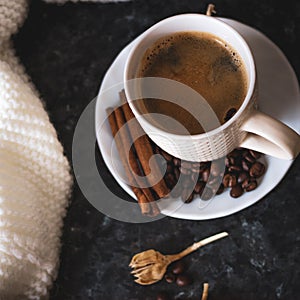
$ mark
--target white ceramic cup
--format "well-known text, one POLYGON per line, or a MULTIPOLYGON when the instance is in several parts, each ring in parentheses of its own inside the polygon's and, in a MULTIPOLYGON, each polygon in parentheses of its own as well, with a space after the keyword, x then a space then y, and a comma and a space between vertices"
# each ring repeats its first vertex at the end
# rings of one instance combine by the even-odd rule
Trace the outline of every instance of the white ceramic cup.
POLYGON ((217 159, 223 157, 235 148, 242 147, 251 149, 283 159, 294 159, 300 151, 300 137, 296 132, 279 121, 257 110, 256 104, 258 95, 257 91, 256 70, 252 53, 242 36, 230 26, 217 18, 200 14, 184 14, 171 17, 161 21, 150 28, 141 35, 127 58, 124 74, 124 88, 130 107, 144 130, 157 145, 167 152, 182 159, 192 161, 205 161, 217 159), (132 85, 140 62, 146 50, 160 38, 176 32, 191 31, 208 32, 222 39, 238 52, 244 63, 248 78, 248 90, 242 105, 230 120, 216 128, 202 134, 188 135, 176 134, 165 131, 154 123, 142 113, 137 104, 136 86, 132 85))

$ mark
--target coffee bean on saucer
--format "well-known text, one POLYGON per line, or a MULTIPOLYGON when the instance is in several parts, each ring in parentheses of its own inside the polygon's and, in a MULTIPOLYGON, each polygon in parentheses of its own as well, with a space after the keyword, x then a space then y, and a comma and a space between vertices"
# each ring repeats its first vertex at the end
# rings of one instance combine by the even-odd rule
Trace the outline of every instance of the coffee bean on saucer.
POLYGON ((173 160, 173 164, 178 167, 181 165, 181 160, 177 158, 174 157, 173 160))
POLYGON ((166 273, 164 277, 167 283, 173 283, 176 279, 175 275, 173 274, 175 273, 166 273))
POLYGON ((170 299, 169 295, 165 292, 161 292, 157 294, 156 300, 170 300, 170 299))
POLYGON ((209 168, 208 168, 204 170, 202 174, 202 181, 207 182, 208 178, 209 178, 210 172, 209 168))
POLYGON ((223 183, 224 187, 232 187, 236 185, 237 181, 236 176, 232 174, 228 173, 229 174, 224 175, 223 179, 223 183))
POLYGON ((223 183, 221 183, 216 193, 218 195, 222 194, 224 190, 224 186, 223 183))
POLYGON ((241 172, 242 171, 242 167, 238 165, 232 165, 228 167, 228 171, 231 172, 241 172))
POLYGON ((236 198, 240 197, 243 193, 244 192, 242 186, 239 184, 237 184, 231 188, 230 193, 231 197, 236 198))
POLYGON ((250 154, 257 160, 261 157, 261 153, 253 150, 249 150, 250 154))
POLYGON ((250 176, 255 178, 259 178, 260 177, 264 174, 265 170, 265 165, 260 162, 258 162, 258 161, 254 163, 251 167, 249 171, 250 176))
POLYGON ((180 260, 176 262, 171 265, 171 270, 173 274, 177 275, 183 273, 185 271, 186 267, 185 263, 181 260, 180 260))
POLYGON ((257 181, 253 178, 249 178, 247 179, 242 183, 242 187, 245 191, 249 192, 255 189, 256 189, 257 185, 257 181))
POLYGON ((197 182, 194 188, 194 192, 197 194, 202 194, 203 191, 205 187, 205 182, 201 181, 197 182))
POLYGON ((166 152, 162 150, 161 151, 162 156, 167 160, 165 161, 169 161, 168 162, 172 160, 172 156, 166 152))
POLYGON ((251 166, 249 162, 245 160, 242 161, 242 166, 243 170, 248 172, 250 170, 250 166, 251 166))
POLYGON ((192 281, 190 277, 184 274, 180 274, 182 275, 178 275, 176 280, 176 284, 181 287, 189 285, 193 282, 192 281))
POLYGON ((167 175, 166 173, 165 180, 165 181, 169 188, 171 188, 176 184, 176 180, 174 175, 172 173, 168 173, 167 175))
POLYGON ((244 157, 245 160, 252 164, 257 160, 252 156, 250 152, 244 157))
POLYGON ((242 183, 247 179, 250 177, 248 173, 244 171, 243 171, 239 173, 238 176, 238 183, 242 183))

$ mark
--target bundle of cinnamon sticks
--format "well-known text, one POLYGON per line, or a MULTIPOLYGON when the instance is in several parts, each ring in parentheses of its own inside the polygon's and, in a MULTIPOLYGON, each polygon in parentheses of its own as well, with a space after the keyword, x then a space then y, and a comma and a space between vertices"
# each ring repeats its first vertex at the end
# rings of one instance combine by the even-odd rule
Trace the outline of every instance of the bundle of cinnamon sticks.
POLYGON ((107 109, 108 119, 120 158, 124 167, 128 182, 137 198, 142 214, 149 216, 157 216, 160 212, 158 205, 157 207, 156 199, 160 199, 166 197, 170 192, 164 180, 160 166, 155 159, 151 165, 152 169, 150 169, 150 159, 154 154, 149 138, 142 129, 131 110, 128 103, 123 89, 120 93, 121 106, 114 109, 112 108, 107 109), (126 153, 126 149, 130 149, 128 153, 126 153))

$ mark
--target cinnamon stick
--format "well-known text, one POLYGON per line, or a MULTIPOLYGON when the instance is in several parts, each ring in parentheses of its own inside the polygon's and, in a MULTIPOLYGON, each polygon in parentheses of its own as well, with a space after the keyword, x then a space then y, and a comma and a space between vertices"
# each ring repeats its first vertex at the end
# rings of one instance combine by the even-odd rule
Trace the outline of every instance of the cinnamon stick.
POLYGON ((129 153, 129 158, 130 162, 128 161, 127 156, 124 150, 125 148, 123 144, 130 145, 130 136, 127 130, 122 131, 118 136, 117 134, 120 128, 125 124, 125 120, 121 108, 114 109, 110 108, 107 111, 109 123, 112 131, 112 134, 115 139, 116 145, 123 165, 125 170, 126 175, 128 179, 129 184, 137 198, 142 214, 151 216, 155 216, 160 213, 159 209, 149 188, 139 188, 140 184, 136 180, 132 173, 132 171, 141 176, 141 174, 136 158, 131 150, 129 153))
POLYGON ((167 196, 170 192, 164 180, 163 175, 160 168, 158 164, 154 164, 152 169, 150 169, 149 160, 154 154, 152 147, 150 143, 149 139, 136 119, 129 106, 126 97, 124 90, 120 91, 120 97, 125 118, 127 122, 132 121, 128 125, 131 137, 134 141, 134 146, 136 150, 137 155, 140 162, 145 175, 147 178, 149 183, 160 198, 167 196), (158 178, 162 178, 158 182, 157 181, 158 178), (140 138, 134 138, 138 136, 140 138))

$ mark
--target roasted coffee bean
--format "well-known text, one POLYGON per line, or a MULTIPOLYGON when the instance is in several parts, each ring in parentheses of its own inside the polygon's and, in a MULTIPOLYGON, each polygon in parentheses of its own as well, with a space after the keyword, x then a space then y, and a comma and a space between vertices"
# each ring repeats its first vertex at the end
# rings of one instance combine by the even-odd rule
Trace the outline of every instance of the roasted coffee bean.
POLYGON ((244 181, 242 186, 245 191, 249 192, 257 188, 257 184, 258 185, 256 180, 252 178, 249 179, 244 181))
POLYGON ((255 178, 259 178, 260 177, 264 174, 265 170, 265 165, 260 162, 255 162, 251 167, 249 171, 250 176, 255 178))
POLYGON ((218 195, 223 193, 224 189, 224 187, 223 183, 221 183, 216 193, 218 195))
POLYGON ((249 150, 250 154, 257 160, 261 157, 261 153, 253 150, 249 150))
POLYGON ((169 188, 171 188, 176 184, 176 180, 174 175, 171 173, 167 173, 169 174, 166 174, 165 178, 166 184, 167 184, 169 188))
POLYGON ((181 163, 181 167, 187 169, 191 169, 192 165, 192 163, 186 161, 182 161, 181 163))
POLYGON ((171 269, 172 273, 177 275, 183 273, 185 271, 186 267, 185 263, 181 260, 180 260, 176 262, 171 265, 171 269))
POLYGON ((167 283, 173 283, 176 279, 176 275, 175 277, 174 273, 166 273, 164 277, 167 283))
POLYGON ((171 299, 167 293, 165 292, 161 292, 157 294, 156 300, 170 300, 171 299))
POLYGON ((252 164, 257 160, 250 154, 250 151, 244 158, 244 159, 252 164))
POLYGON ((241 172, 242 171, 242 167, 238 165, 231 165, 230 167, 229 165, 228 171, 231 172, 241 172))
POLYGON ((182 198, 183 202, 188 203, 192 201, 193 199, 193 194, 191 188, 183 188, 181 195, 181 200, 182 198))
POLYGON ((236 185, 237 181, 237 179, 235 175, 229 173, 225 175, 224 175, 223 179, 223 183, 224 187, 232 187, 236 185))
POLYGON ((189 285, 193 282, 192 281, 190 277, 186 275, 182 274, 181 274, 179 275, 178 275, 176 280, 176 284, 181 287, 189 285))
POLYGON ((250 168, 250 163, 245 160, 242 161, 242 166, 243 170, 248 172, 250 168))
POLYGON ((234 149, 234 150, 230 152, 227 156, 228 158, 233 157, 235 158, 240 156, 240 151, 236 149, 234 149))
POLYGON ((181 160, 177 158, 174 157, 173 160, 173 164, 178 167, 181 165, 181 160))
POLYGON ((161 154, 161 149, 157 146, 154 147, 154 152, 157 154, 161 154))
POLYGON ((200 194, 200 198, 205 201, 209 200, 213 197, 213 193, 212 189, 206 186, 203 190, 204 191, 200 194))
POLYGON ((172 156, 166 152, 162 150, 161 149, 161 154, 168 162, 172 160, 172 156))
POLYGON ((243 193, 243 189, 241 185, 239 184, 237 184, 231 188, 230 193, 231 197, 236 198, 240 197, 243 193))
POLYGON ((243 171, 239 173, 238 176, 238 183, 243 183, 244 181, 250 177, 248 173, 244 171, 243 171))
POLYGON ((208 168, 204 170, 202 174, 202 181, 207 182, 208 179, 210 174, 210 170, 208 168))
POLYGON ((224 120, 226 122, 232 118, 237 111, 237 109, 235 108, 230 108, 227 112, 225 117, 224 120))
POLYGON ((174 169, 172 165, 169 163, 167 165, 166 172, 171 173, 173 173, 174 169))
POLYGON ((203 191, 205 186, 205 182, 201 181, 199 183, 198 181, 194 188, 194 192, 197 194, 202 194, 203 191))

